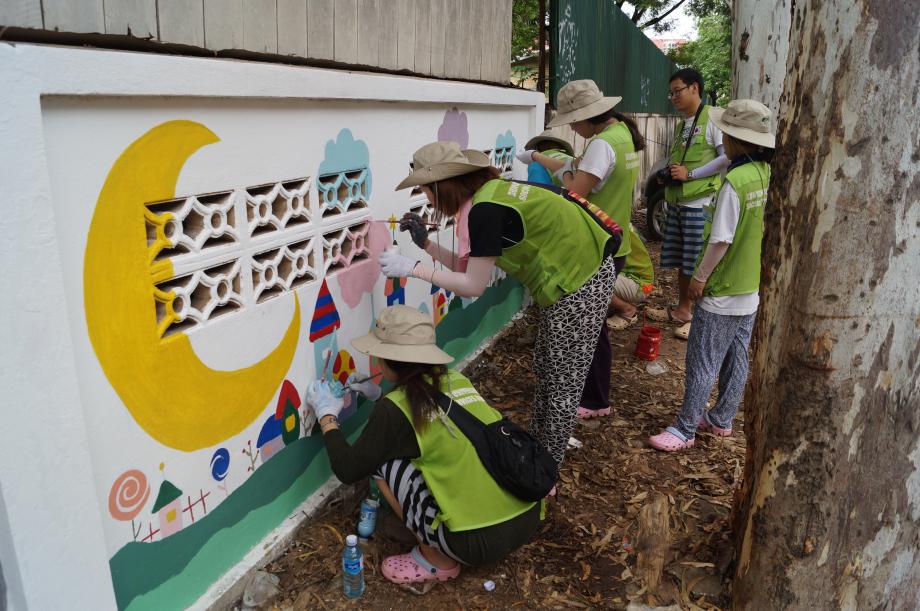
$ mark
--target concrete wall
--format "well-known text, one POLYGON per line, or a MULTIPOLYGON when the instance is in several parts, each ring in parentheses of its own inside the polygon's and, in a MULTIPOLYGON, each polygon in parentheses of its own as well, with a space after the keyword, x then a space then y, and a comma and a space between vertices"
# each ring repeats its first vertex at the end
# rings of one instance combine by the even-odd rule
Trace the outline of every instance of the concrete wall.
MULTIPOLYGON (((26 28, 38 31, 98 35, 85 40, 91 44, 125 46, 143 40, 184 45, 217 52, 240 51, 276 56, 322 60, 442 77, 508 83, 510 73, 512 0, 105 0, 4 0, 0 5, 0 27, 26 28)), ((30 34, 24 31, 4 36, 29 40, 30 34)))
MULTIPOLYGON (((0 177, 6 201, 0 255, 8 293, 2 304, 0 376, 6 402, 0 417, 0 483, 0 559, 8 601, 14 609, 109 608, 158 609, 189 607, 328 481, 330 470, 302 394, 312 378, 343 379, 350 370, 370 371, 375 366, 350 348, 349 340, 368 331, 380 309, 395 301, 426 309, 437 323, 439 343, 459 359, 500 328, 521 305, 522 287, 498 273, 486 294, 477 301, 462 300, 419 281, 385 282, 375 260, 394 238, 406 254, 426 256, 384 221, 411 209, 430 213, 423 195, 392 189, 406 173, 413 149, 435 139, 455 139, 465 146, 489 150, 508 176, 525 174, 511 153, 538 130, 544 102, 540 94, 481 85, 260 63, 18 44, 0 46, 0 136, 0 177)), ((347 433, 357 432, 368 413, 353 395, 345 414, 347 433)), ((432 236, 445 245, 462 246, 452 225, 432 236)))

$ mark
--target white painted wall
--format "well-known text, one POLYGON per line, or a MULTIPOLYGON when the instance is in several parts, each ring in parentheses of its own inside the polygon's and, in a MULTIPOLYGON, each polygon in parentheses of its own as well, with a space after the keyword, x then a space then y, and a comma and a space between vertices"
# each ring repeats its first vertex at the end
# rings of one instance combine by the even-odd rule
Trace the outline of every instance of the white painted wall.
MULTIPOLYGON (((543 98, 540 94, 479 85, 234 61, 22 45, 0 47, 0 122, 0 179, 5 197, 0 254, 7 296, 2 305, 0 376, 5 398, 0 420, 2 511, 10 525, 6 534, 0 519, 0 555, 11 606, 37 609, 68 608, 77 600, 81 608, 114 608, 108 559, 130 536, 130 525, 110 520, 105 502, 113 479, 127 467, 143 467, 155 496, 159 481, 156 464, 166 461, 168 479, 183 479, 189 491, 199 489, 194 474, 212 450, 186 453, 165 449, 138 428, 107 381, 88 341, 82 299, 82 264, 88 225, 104 178, 121 150, 154 125, 174 118, 201 121, 222 139, 194 154, 179 176, 177 195, 241 187, 316 174, 327 141, 345 127, 369 146, 373 173, 372 214, 377 218, 406 211, 408 192, 393 193, 393 187, 405 174, 413 149, 435 138, 446 108, 456 105, 467 114, 472 148, 493 148, 496 135, 511 128, 519 145, 542 128, 543 98)), ((245 366, 261 356, 239 346, 269 345, 280 337, 293 305, 287 297, 263 304, 260 316, 229 318, 190 336, 197 355, 216 369, 245 366)), ((308 327, 316 286, 299 294, 303 320, 308 327)), ((291 368, 309 368, 313 358, 301 345, 291 368)), ((344 326, 368 326, 345 311, 336 294, 344 326)), ((240 435, 254 439, 262 423, 258 420, 240 435)), ((399 244, 412 249, 404 235, 399 244)))

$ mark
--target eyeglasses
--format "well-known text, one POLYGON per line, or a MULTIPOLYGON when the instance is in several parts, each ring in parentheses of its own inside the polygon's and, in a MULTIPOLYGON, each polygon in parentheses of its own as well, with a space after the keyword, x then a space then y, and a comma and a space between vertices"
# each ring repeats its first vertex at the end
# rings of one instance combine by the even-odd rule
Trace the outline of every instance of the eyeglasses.
POLYGON ((689 88, 692 85, 688 85, 681 88, 674 90, 670 91, 667 95, 668 99, 672 99, 676 97, 683 91, 689 88))

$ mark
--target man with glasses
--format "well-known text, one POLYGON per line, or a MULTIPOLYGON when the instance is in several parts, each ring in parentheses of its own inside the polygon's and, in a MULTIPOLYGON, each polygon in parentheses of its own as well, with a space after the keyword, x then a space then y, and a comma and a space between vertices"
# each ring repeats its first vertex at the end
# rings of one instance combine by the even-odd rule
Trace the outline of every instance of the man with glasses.
POLYGON ((668 204, 661 255, 661 267, 678 269, 679 300, 677 306, 664 309, 647 309, 649 319, 664 322, 671 321, 681 323, 681 327, 675 330, 675 335, 683 339, 688 338, 693 304, 688 295, 688 289, 698 256, 703 244, 702 236, 704 225, 703 209, 715 195, 721 183, 720 174, 730 163, 723 152, 721 131, 709 119, 708 105, 703 104, 704 84, 702 74, 691 68, 684 68, 673 74, 670 79, 668 96, 675 108, 684 117, 677 125, 673 144, 670 151, 668 168, 670 179, 666 182, 665 197, 668 204))

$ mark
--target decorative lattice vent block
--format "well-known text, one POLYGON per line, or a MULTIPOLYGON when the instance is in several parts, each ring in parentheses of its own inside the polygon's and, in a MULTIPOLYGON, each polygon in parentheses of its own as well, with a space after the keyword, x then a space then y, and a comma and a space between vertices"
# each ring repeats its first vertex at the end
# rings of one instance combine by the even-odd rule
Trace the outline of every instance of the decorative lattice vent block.
POLYGON ((310 187, 310 179, 296 180, 247 188, 245 192, 248 232, 251 237, 309 223, 311 219, 309 208, 308 195, 310 187))
POLYGON ((244 304, 241 288, 241 276, 242 262, 236 261, 193 272, 189 275, 168 280, 154 285, 154 294, 159 335, 163 337, 201 325, 207 321, 242 308, 244 304))
POLYGON ((251 270, 254 295, 257 302, 261 302, 284 293, 318 278, 314 257, 314 240, 311 238, 298 243, 288 245, 255 255, 252 259, 251 270))
POLYGON ((191 253, 197 254, 214 247, 239 242, 240 236, 236 224, 234 205, 236 196, 232 191, 193 196, 148 204, 145 213, 145 223, 147 232, 148 256, 150 262, 156 261, 182 254, 191 253))
POLYGON ((369 251, 366 239, 370 225, 369 221, 356 224, 323 233, 322 238, 323 266, 325 274, 331 274, 349 267, 360 261, 369 258, 369 251))
POLYGON ((368 168, 361 169, 320 176, 317 183, 321 211, 323 217, 341 214, 367 207, 368 197, 368 168))

